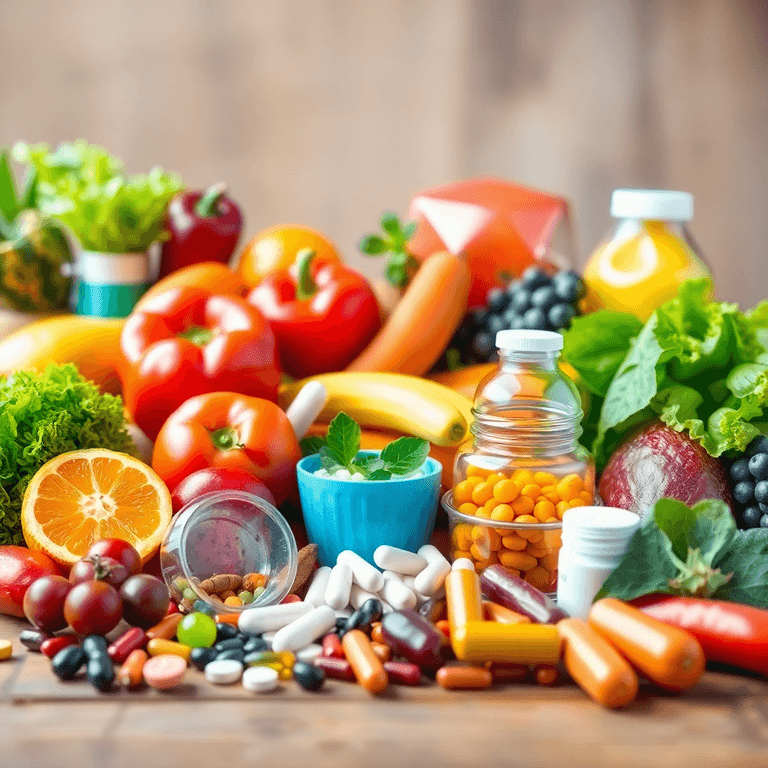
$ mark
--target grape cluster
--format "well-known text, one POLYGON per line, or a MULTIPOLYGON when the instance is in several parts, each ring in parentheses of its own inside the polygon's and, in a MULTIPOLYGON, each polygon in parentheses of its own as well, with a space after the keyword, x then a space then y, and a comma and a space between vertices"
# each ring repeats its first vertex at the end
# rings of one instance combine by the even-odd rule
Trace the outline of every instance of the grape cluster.
POLYGON ((550 330, 557 331, 568 327, 572 319, 579 313, 578 304, 585 292, 585 286, 578 274, 571 270, 557 272, 551 277, 540 268, 530 267, 522 275, 520 279, 512 281, 503 288, 493 288, 486 294, 486 307, 474 310, 466 316, 451 342, 450 347, 458 351, 461 364, 483 363, 494 359, 496 352, 495 341, 496 333, 501 330, 512 329, 550 330))
POLYGON ((744 454, 731 464, 730 473, 733 494, 737 509, 737 520, 741 528, 768 528, 768 436, 761 435, 751 441, 744 454))

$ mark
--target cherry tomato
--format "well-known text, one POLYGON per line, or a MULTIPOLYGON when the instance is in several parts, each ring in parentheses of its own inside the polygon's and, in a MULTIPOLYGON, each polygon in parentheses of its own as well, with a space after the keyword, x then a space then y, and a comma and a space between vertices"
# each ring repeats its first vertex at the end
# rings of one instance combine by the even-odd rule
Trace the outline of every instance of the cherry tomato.
POLYGON ((80 559, 71 569, 69 579, 72 584, 96 580, 105 582, 114 587, 120 587, 128 577, 128 572, 125 566, 113 558, 94 554, 80 559))
POLYGON ((123 611, 124 617, 129 624, 146 629, 153 626, 166 616, 170 602, 170 595, 167 587, 164 582, 148 574, 140 574, 128 578, 122 586, 120 592, 123 602, 123 611))
POLYGON ((34 581, 27 590, 23 602, 24 613, 29 621, 38 628, 46 632, 52 632, 66 627, 67 623, 64 612, 65 606, 65 600, 72 588, 72 584, 65 578, 61 576, 44 576, 34 581))
POLYGON ((182 480, 174 489, 172 493, 173 510, 174 514, 190 502, 206 494, 227 490, 235 490, 249 493, 264 499, 274 506, 276 503, 274 496, 264 483, 249 472, 243 469, 232 467, 209 467, 192 473, 182 480))
POLYGON ((103 539, 94 543, 88 551, 86 556, 97 555, 104 557, 109 557, 120 563, 126 568, 128 575, 134 575, 140 573, 141 569, 141 559, 139 554, 135 548, 130 544, 120 539, 111 538, 109 539, 103 539))
POLYGON ((96 634, 103 635, 111 631, 119 622, 122 617, 123 611, 119 593, 115 588, 103 581, 90 581, 80 583, 72 587, 64 602, 64 616, 69 625, 79 634, 84 635, 96 634))
POLYGON ((29 550, 28 548, 14 545, 0 546, 0 613, 20 617, 24 616, 23 604, 24 596, 28 588, 36 579, 48 575, 62 575, 59 566, 43 552, 29 550))

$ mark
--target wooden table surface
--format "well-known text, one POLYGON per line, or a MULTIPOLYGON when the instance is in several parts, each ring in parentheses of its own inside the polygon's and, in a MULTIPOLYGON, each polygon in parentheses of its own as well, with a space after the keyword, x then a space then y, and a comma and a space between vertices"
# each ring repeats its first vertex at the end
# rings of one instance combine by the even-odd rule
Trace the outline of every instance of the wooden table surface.
POLYGON ((550 689, 527 685, 507 685, 484 692, 447 692, 427 681, 420 688, 392 687, 375 699, 353 684, 329 681, 321 694, 308 694, 289 681, 276 694, 251 695, 240 686, 211 686, 194 668, 189 670, 184 684, 171 694, 148 690, 100 695, 84 681, 60 682, 51 674, 47 658, 27 651, 16 640, 25 622, 0 616, 0 636, 14 640, 14 657, 0 666, 0 767, 17 768, 52 766, 116 768, 143 766, 287 766, 389 768, 393 766, 591 766, 653 766, 768 766, 768 682, 721 672, 709 672, 695 688, 680 696, 665 695, 644 685, 634 706, 623 712, 607 712, 588 700, 572 683, 550 689))

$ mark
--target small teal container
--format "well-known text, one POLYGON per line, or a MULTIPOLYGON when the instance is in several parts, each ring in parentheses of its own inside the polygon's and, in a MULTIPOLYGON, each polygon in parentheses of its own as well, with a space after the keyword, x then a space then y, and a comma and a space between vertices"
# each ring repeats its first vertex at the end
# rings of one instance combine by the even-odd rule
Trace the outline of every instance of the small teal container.
MULTIPOLYGON (((298 485, 303 515, 309 541, 318 544, 318 560, 321 565, 334 566, 339 552, 350 549, 374 565, 373 553, 378 546, 387 545, 415 552, 420 547, 429 542, 433 531, 438 507, 442 465, 434 459, 428 458, 423 468, 425 476, 400 480, 378 481, 347 481, 313 475, 320 467, 319 455, 304 457, 297 465, 298 485)), ((367 455, 378 455, 378 451, 361 451, 367 455)))

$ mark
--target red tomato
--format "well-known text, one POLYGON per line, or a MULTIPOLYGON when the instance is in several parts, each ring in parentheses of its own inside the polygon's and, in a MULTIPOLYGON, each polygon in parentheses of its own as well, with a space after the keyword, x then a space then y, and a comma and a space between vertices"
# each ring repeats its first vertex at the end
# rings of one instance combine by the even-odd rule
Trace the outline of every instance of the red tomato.
POLYGON ((97 634, 104 635, 111 631, 119 622, 122 617, 123 610, 120 595, 115 588, 102 581, 91 581, 78 584, 71 588, 64 603, 64 616, 67 622, 75 632, 82 635, 97 634))
POLYGON ((301 457, 301 450, 292 426, 282 409, 270 401, 230 392, 216 392, 190 398, 167 419, 158 436, 152 458, 152 467, 169 487, 175 488, 184 478, 196 471, 210 467, 242 469, 255 476, 267 486, 280 505, 295 485, 295 465, 301 457))
POLYGON ((29 586, 38 578, 49 575, 62 575, 59 566, 43 552, 29 550, 25 547, 10 545, 0 546, 0 613, 20 617, 24 616, 23 604, 24 596, 29 586))
POLYGON ((67 622, 64 616, 65 600, 72 588, 72 584, 65 578, 57 575, 39 577, 26 591, 23 603, 24 614, 32 624, 45 632, 53 632, 64 628, 67 622))
POLYGON ((140 574, 130 578, 121 586, 120 595, 123 601, 123 610, 126 621, 133 626, 140 627, 146 629, 153 626, 166 616, 170 602, 170 595, 167 587, 164 582, 150 575, 140 574))
POLYGON ((227 490, 234 490, 249 493, 264 499, 274 506, 276 502, 274 496, 264 483, 247 471, 238 468, 228 467, 210 467, 190 474, 176 486, 172 493, 173 512, 177 513, 183 507, 192 501, 206 494, 227 490))
POLYGON ((95 580, 101 580, 117 588, 128 578, 128 571, 124 565, 111 557, 96 555, 91 555, 83 558, 74 564, 70 572, 69 579, 72 584, 95 580))
POLYGON ((129 543, 120 539, 111 538, 97 541, 89 548, 86 558, 95 555, 111 558, 124 566, 129 576, 137 574, 141 572, 141 558, 137 550, 129 543))

